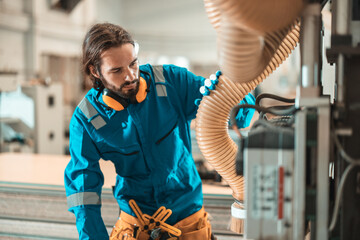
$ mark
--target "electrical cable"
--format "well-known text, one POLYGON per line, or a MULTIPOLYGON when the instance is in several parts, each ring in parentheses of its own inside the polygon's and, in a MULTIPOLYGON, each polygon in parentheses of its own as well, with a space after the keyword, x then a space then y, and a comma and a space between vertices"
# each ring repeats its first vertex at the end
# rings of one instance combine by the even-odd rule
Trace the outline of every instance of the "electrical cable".
POLYGON ((279 116, 288 115, 294 114, 297 110, 295 106, 293 105, 292 104, 289 108, 283 109, 270 109, 265 107, 257 106, 259 105, 241 104, 243 105, 238 105, 232 108, 231 112, 230 113, 230 124, 233 126, 237 126, 236 123, 236 117, 238 113, 241 108, 253 108, 257 110, 259 112, 270 113, 274 115, 281 115, 279 116))
MULTIPOLYGON (((280 110, 287 109, 288 109, 294 106, 295 105, 277 105, 279 106, 275 106, 267 107, 270 111, 276 109, 274 110, 278 109, 280 110)), ((265 113, 261 111, 260 113, 259 111, 259 119, 265 119, 266 113, 265 113)))
POLYGON ((277 110, 275 109, 281 110, 288 109, 294 106, 295 105, 277 105, 273 106, 267 107, 270 111, 273 110, 277 110))
POLYGON ((349 164, 345 170, 344 171, 339 184, 335 201, 334 211, 332 217, 331 223, 329 227, 329 231, 330 231, 334 230, 337 220, 338 213, 341 203, 341 198, 346 179, 353 168, 357 166, 360 166, 360 159, 355 159, 348 155, 345 151, 339 140, 333 131, 332 133, 331 131, 331 135, 335 143, 335 144, 340 151, 340 155, 344 158, 344 160, 348 162, 349 164))
POLYGON ((286 115, 290 115, 294 114, 297 110, 295 106, 294 105, 290 105, 290 107, 285 109, 278 109, 276 110, 256 105, 244 104, 240 104, 242 105, 237 105, 231 109, 230 114, 230 124, 232 128, 239 137, 240 138, 242 138, 242 135, 239 130, 237 124, 236 117, 238 113, 241 108, 253 108, 257 110, 259 112, 270 113, 274 115, 278 115, 282 116, 286 115))
POLYGON ((258 95, 256 99, 256 105, 260 105, 260 101, 265 98, 268 98, 277 100, 282 102, 291 103, 295 103, 295 98, 287 98, 272 94, 267 93, 263 93, 259 95, 258 95))
POLYGON ((254 129, 260 126, 263 126, 267 128, 276 132, 282 131, 285 132, 293 133, 293 130, 287 127, 283 127, 277 126, 268 121, 262 119, 255 121, 253 124, 252 129, 254 129))
POLYGON ((332 217, 331 223, 329 227, 329 231, 335 230, 334 229, 337 221, 337 217, 341 202, 341 197, 343 190, 343 186, 344 188, 345 181, 350 172, 354 167, 358 165, 359 164, 350 164, 344 171, 339 184, 336 198, 335 202, 334 211, 332 217))
MULTIPOLYGON (((260 103, 262 99, 267 98, 273 99, 279 101, 287 103, 295 103, 295 98, 287 98, 279 96, 274 94, 266 93, 262 93, 256 97, 256 100, 255 105, 261 106, 260 103)), ((273 109, 280 108, 287 108, 292 105, 280 105, 282 106, 277 106, 269 107, 270 109, 273 108, 273 109)), ((259 112, 259 119, 265 119, 266 113, 262 112, 259 112)))
POLYGON ((339 140, 336 136, 335 133, 332 132, 332 136, 335 142, 336 146, 340 149, 340 153, 343 158, 349 163, 351 164, 360 165, 360 159, 355 159, 350 156, 346 153, 339 140))

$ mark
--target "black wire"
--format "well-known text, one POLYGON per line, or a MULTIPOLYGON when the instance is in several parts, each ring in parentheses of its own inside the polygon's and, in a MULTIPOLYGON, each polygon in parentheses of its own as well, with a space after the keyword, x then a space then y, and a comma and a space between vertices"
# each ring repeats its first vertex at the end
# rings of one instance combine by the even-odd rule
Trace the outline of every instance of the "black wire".
MULTIPOLYGON (((276 106, 266 107, 270 110, 278 109, 280 110, 284 109, 288 109, 294 106, 295 105, 280 105, 276 106)), ((267 114, 263 112, 259 112, 259 119, 265 119, 266 115, 264 114, 267 114)))
POLYGON ((266 107, 270 110, 275 110, 273 109, 277 110, 276 109, 280 110, 287 109, 294 106, 295 105, 278 105, 274 106, 266 107))
POLYGON ((277 95, 267 93, 263 93, 259 95, 256 99, 256 103, 254 104, 259 105, 260 105, 260 101, 264 98, 268 98, 277 100, 282 102, 291 103, 295 103, 295 98, 287 98, 281 97, 277 95))
MULTIPOLYGON (((295 103, 295 99, 291 98, 293 99, 281 97, 277 95, 267 93, 263 93, 257 96, 259 97, 256 98, 256 102, 255 104, 260 106, 260 101, 265 98, 268 98, 277 100, 282 102, 291 103, 295 103)), ((266 113, 262 112, 259 112, 259 118, 257 119, 266 119, 266 113)), ((287 108, 293 105, 284 105, 280 106, 277 106, 269 107, 274 109, 277 108, 283 108, 281 107, 287 108)))
POLYGON ((294 131, 289 127, 291 126, 281 126, 275 125, 269 121, 263 120, 264 119, 260 119, 256 121, 255 121, 252 127, 252 128, 256 128, 260 126, 263 126, 267 128, 267 129, 271 129, 276 131, 280 131, 278 130, 281 129, 281 131, 285 131, 291 133, 294 131))
POLYGON ((297 110, 295 106, 293 105, 286 109, 272 109, 264 107, 258 106, 260 105, 243 104, 241 105, 237 105, 234 107, 232 109, 230 113, 230 124, 233 126, 237 126, 236 119, 236 117, 238 113, 241 108, 253 108, 257 110, 258 112, 271 113, 271 114, 281 116, 286 115, 290 115, 296 112, 297 110))

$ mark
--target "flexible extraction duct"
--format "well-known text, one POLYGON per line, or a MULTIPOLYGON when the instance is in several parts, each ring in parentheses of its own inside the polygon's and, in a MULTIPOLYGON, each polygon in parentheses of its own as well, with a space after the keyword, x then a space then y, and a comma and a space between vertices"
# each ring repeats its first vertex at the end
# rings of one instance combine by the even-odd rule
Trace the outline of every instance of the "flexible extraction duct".
MULTIPOLYGON (((264 33, 277 31, 291 24, 301 13, 303 6, 303 0, 250 0, 205 0, 205 7, 209 7, 209 2, 212 2, 214 7, 216 7, 221 14, 221 17, 225 17, 239 28, 253 32, 258 32, 260 35, 264 33)), ((213 17, 208 15, 212 21, 213 17)))
POLYGON ((214 29, 218 31, 220 28, 221 13, 220 12, 218 8, 214 3, 213 0, 204 0, 204 4, 206 12, 210 21, 210 22, 214 28, 214 29))
POLYGON ((258 0, 254 1, 242 0, 204 0, 205 9, 211 22, 218 33, 218 46, 219 64, 223 74, 219 78, 219 83, 209 96, 204 96, 199 107, 196 120, 196 137, 201 151, 206 159, 226 181, 233 191, 233 197, 242 202, 244 198, 244 178, 236 174, 235 167, 235 158, 237 151, 237 145, 230 137, 228 131, 229 112, 236 105, 251 91, 280 65, 289 55, 298 43, 300 34, 300 23, 297 19, 302 9, 302 0, 290 0, 266 1, 258 0))

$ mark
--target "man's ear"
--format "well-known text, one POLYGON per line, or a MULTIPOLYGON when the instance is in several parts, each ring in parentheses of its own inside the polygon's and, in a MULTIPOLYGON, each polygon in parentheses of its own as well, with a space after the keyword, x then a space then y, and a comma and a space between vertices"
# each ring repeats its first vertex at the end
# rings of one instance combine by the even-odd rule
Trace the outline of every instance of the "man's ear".
POLYGON ((90 72, 94 77, 95 77, 99 79, 100 79, 100 77, 97 71, 93 65, 91 65, 89 66, 90 72))

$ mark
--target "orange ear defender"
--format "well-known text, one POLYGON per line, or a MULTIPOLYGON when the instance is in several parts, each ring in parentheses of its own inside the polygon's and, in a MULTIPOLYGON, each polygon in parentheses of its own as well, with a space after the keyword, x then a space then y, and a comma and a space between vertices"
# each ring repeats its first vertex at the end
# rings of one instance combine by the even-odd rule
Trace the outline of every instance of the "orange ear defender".
MULTIPOLYGON (((117 111, 120 111, 126 108, 130 103, 128 100, 111 91, 108 89, 104 88, 102 98, 105 104, 109 107, 117 111)), ((140 76, 139 81, 139 89, 137 94, 136 95, 136 99, 135 103, 139 103, 145 100, 146 97, 149 90, 147 86, 146 80, 140 76)))

